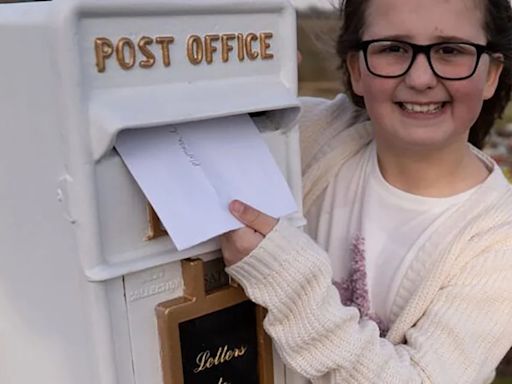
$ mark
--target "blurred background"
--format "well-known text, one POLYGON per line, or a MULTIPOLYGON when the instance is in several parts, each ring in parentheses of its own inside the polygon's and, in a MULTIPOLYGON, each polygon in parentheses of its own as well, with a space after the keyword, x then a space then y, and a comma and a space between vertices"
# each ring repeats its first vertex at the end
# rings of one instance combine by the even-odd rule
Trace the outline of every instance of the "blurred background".
MULTIPOLYGON (((298 21, 298 38, 299 50, 302 56, 302 61, 299 67, 299 95, 304 96, 316 96, 330 99, 343 90, 340 78, 339 64, 335 52, 335 42, 339 27, 338 12, 336 8, 336 0, 292 0, 297 7, 298 21)), ((500 165, 512 183, 512 103, 507 109, 502 120, 497 122, 488 140, 485 151, 493 157, 500 165)), ((512 384, 512 349, 500 365, 497 380, 492 384, 512 384)))

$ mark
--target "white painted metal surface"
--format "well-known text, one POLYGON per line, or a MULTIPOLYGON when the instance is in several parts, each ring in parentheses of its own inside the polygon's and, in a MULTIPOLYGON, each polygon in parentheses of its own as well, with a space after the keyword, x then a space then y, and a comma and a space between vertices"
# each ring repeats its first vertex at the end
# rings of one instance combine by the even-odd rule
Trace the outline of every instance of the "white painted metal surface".
MULTIPOLYGON (((169 263, 176 250, 168 237, 144 242, 147 226, 144 197, 113 149, 117 133, 124 129, 147 127, 241 113, 275 111, 255 119, 297 198, 301 202, 300 161, 297 129, 291 124, 297 112, 295 17, 293 8, 284 0, 144 0, 55 0, 44 2, 0 4, 0 133, 0 384, 44 383, 61 384, 162 384, 154 308, 157 303, 181 295, 183 290, 179 263, 169 263), (236 60, 222 61, 220 49, 214 53, 213 62, 194 65, 187 61, 187 38, 193 34, 257 33, 272 31, 271 48, 273 60, 236 60), (98 72, 95 39, 105 37, 116 43, 123 36, 137 43, 141 36, 155 37, 172 35, 176 41, 170 46, 171 65, 166 68, 162 54, 154 45, 155 63, 149 69, 138 65, 145 57, 136 49, 136 65, 127 70, 118 65, 115 52, 106 60, 106 72, 98 72)), ((215 252, 219 245, 212 241, 181 253, 182 258, 215 252)), ((276 383, 285 383, 285 370, 276 356, 275 369, 276 383)), ((299 213, 289 219, 300 225, 302 218, 299 213)))

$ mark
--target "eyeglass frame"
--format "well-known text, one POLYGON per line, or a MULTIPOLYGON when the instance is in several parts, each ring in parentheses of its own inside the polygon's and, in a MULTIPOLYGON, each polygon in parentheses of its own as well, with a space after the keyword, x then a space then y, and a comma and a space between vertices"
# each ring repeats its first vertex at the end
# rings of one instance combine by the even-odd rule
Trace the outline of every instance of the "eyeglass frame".
POLYGON ((423 45, 401 40, 389 39, 375 39, 371 40, 365 40, 358 43, 356 47, 357 52, 362 50, 367 70, 375 76, 383 78, 396 78, 401 77, 408 73, 412 67, 419 53, 424 53, 430 68, 437 77, 444 80, 451 80, 456 81, 468 79, 474 75, 478 67, 482 54, 488 54, 492 58, 493 53, 489 48, 489 46, 465 41, 449 41, 423 45), (433 65, 431 59, 431 51, 433 47, 445 45, 447 44, 463 44, 471 46, 476 49, 477 56, 474 67, 471 73, 467 76, 454 78, 442 76, 438 74, 433 65), (405 44, 412 48, 412 55, 410 63, 406 69, 400 75, 381 75, 374 72, 370 67, 368 59, 368 47, 373 43, 377 43, 380 42, 391 42, 405 44))

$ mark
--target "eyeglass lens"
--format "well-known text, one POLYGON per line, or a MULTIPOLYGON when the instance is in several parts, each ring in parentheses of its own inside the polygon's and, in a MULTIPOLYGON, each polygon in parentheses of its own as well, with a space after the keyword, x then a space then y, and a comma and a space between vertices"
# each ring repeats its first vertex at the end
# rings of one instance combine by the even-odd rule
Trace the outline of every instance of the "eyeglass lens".
MULTIPOLYGON (((476 48, 470 44, 458 43, 441 43, 432 46, 429 52, 431 66, 433 70, 438 76, 449 79, 458 79, 468 77, 474 72, 479 56, 476 48)), ((368 44, 367 53, 367 64, 370 71, 379 76, 387 76, 392 77, 404 75, 410 67, 415 56, 412 46, 404 42, 388 41, 379 41, 368 44)))

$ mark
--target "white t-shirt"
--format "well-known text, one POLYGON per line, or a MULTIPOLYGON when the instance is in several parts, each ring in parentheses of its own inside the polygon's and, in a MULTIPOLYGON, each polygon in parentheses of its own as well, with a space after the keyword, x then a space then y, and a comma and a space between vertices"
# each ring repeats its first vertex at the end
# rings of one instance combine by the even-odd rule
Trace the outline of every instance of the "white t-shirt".
MULTIPOLYGON (((318 198, 319 204, 314 204, 308 211, 308 232, 329 254, 332 265, 334 282, 344 283, 353 271, 353 255, 351 249, 357 236, 364 237, 364 250, 370 311, 375 314, 386 324, 392 324, 395 319, 390 312, 402 278, 418 248, 422 246, 434 229, 450 216, 450 212, 454 210, 479 187, 448 198, 430 198, 413 195, 397 189, 385 181, 378 167, 375 142, 372 142, 346 162, 324 192, 318 198)), ((486 164, 489 169, 493 169, 493 164, 486 164)), ((419 280, 412 285, 420 284, 419 280)))
POLYGON ((365 243, 368 286, 371 309, 386 323, 390 322, 388 311, 393 297, 390 293, 394 279, 407 255, 419 238, 439 217, 455 208, 472 194, 477 188, 446 198, 436 198, 417 196, 398 189, 389 184, 383 177, 378 166, 375 143, 371 143, 371 148, 369 165, 367 169, 365 194, 362 209, 362 235, 366 239, 365 243))

